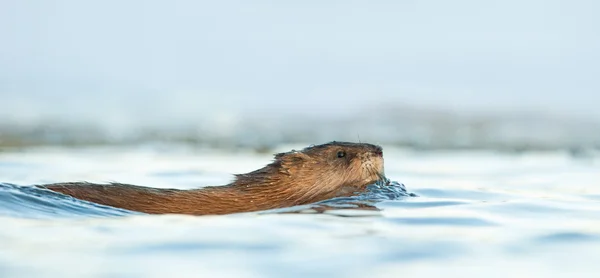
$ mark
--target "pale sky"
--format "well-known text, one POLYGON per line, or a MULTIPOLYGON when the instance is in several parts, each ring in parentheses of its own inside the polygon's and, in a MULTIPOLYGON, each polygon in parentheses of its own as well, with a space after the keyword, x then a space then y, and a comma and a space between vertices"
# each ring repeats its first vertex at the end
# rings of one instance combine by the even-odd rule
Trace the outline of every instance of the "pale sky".
POLYGON ((116 1, 39 1, 5 0, 0 3, 0 93, 3 105, 0 120, 43 117, 50 115, 69 118, 152 117, 172 116, 193 118, 220 111, 247 111, 273 113, 300 111, 307 113, 337 113, 369 103, 404 104, 419 107, 436 107, 461 111, 514 110, 529 110, 600 118, 600 16, 600 1, 516 1, 466 1, 116 1))

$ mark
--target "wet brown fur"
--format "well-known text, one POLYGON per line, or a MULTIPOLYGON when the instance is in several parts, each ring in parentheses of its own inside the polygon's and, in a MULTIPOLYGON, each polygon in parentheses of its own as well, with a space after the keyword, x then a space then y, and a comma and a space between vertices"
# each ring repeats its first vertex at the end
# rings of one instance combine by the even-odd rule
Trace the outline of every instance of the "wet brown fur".
POLYGON ((213 186, 190 190, 162 189, 115 183, 111 184, 97 184, 73 182, 44 185, 45 188, 80 199, 115 207, 152 214, 170 213, 200 215, 215 214, 224 214, 272 209, 312 203, 336 197, 350 196, 364 190, 366 186, 382 179, 384 174, 382 150, 379 146, 362 143, 331 142, 326 144, 309 147, 299 151, 276 154, 273 162, 262 168, 249 173, 237 175, 232 183, 222 186, 213 186), (343 157, 338 157, 338 152, 344 152, 343 157))

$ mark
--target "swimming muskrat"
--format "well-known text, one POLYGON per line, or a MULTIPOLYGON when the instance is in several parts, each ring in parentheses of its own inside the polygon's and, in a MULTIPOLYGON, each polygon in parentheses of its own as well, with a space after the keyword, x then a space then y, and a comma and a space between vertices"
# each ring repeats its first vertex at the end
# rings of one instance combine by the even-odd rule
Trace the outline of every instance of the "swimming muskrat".
POLYGON ((237 175, 232 183, 222 186, 212 186, 189 190, 162 189, 115 183, 109 184, 96 184, 76 182, 49 184, 42 187, 80 199, 119 208, 153 214, 162 214, 169 213, 198 215, 217 214, 224 214, 272 209, 312 203, 336 197, 350 196, 365 190, 366 186, 384 179, 384 161, 381 146, 363 143, 332 142, 326 144, 311 146, 302 150, 276 154, 273 162, 262 168, 249 173, 237 175))

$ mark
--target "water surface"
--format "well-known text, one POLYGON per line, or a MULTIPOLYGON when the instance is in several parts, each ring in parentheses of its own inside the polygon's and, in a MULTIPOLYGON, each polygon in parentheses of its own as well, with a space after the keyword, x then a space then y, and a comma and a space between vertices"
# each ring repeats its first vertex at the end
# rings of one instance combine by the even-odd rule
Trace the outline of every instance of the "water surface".
MULTIPOLYGON (((191 188, 229 183, 233 173, 242 173, 261 167, 272 159, 269 155, 244 150, 222 151, 179 145, 144 145, 138 146, 73 148, 47 147, 7 150, 0 154, 0 258, 0 277, 197 277, 305 277, 394 277, 409 276, 430 277, 507 277, 594 277, 600 270, 597 263, 600 256, 600 159, 596 156, 576 157, 561 151, 506 153, 486 151, 419 152, 385 146, 386 176, 397 183, 392 191, 374 188, 366 196, 325 202, 339 209, 320 211, 307 206, 281 210, 218 216, 146 215, 84 202, 29 186, 36 184, 64 181, 119 182, 158 187, 191 188), (375 206, 376 210, 356 210, 350 205, 357 201, 375 206), (419 197, 408 197, 401 188, 400 183, 419 197)), ((288 150, 292 146, 281 146, 279 150, 288 150)))

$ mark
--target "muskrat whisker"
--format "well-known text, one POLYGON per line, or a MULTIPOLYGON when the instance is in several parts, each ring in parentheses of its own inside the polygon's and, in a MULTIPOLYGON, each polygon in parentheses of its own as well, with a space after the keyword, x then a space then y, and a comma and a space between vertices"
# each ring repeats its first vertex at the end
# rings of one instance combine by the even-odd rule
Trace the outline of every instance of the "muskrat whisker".
POLYGON ((388 181, 387 177, 382 173, 376 170, 374 166, 369 166, 371 167, 365 167, 368 169, 370 176, 377 176, 378 180, 374 183, 381 182, 387 183, 388 181))
POLYGON ((375 173, 378 175, 380 181, 387 182, 388 182, 388 178, 385 175, 385 174, 379 172, 375 173))

